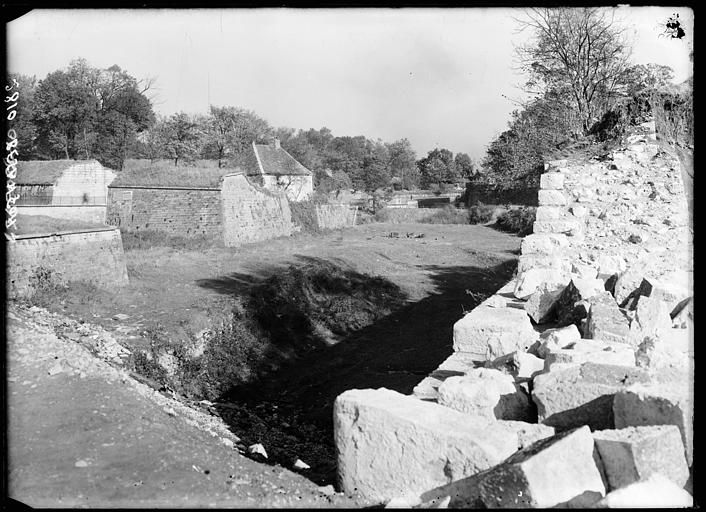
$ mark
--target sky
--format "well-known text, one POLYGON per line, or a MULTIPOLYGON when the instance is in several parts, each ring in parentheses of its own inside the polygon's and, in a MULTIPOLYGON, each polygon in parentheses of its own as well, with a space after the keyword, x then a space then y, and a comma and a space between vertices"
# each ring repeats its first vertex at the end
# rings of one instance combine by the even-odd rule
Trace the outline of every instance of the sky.
MULTIPOLYGON (((519 86, 525 81, 513 53, 514 46, 525 42, 530 34, 518 30, 523 11, 519 8, 333 9, 281 9, 35 10, 7 24, 8 71, 43 78, 52 71, 66 68, 72 59, 83 57, 93 66, 103 68, 116 64, 137 78, 156 77, 156 84, 150 91, 156 113, 207 113, 209 104, 237 106, 253 110, 272 125, 304 129, 328 127, 335 136, 360 135, 389 142, 407 137, 420 158, 436 146, 467 153, 479 161, 492 139, 505 130, 516 101, 524 96, 519 86)), ((672 66, 676 83, 685 80, 694 70, 688 56, 693 46, 693 13, 689 8, 620 6, 614 11, 634 42, 633 63, 654 63, 672 66), (664 23, 676 12, 687 36, 681 39, 663 38, 664 23)))

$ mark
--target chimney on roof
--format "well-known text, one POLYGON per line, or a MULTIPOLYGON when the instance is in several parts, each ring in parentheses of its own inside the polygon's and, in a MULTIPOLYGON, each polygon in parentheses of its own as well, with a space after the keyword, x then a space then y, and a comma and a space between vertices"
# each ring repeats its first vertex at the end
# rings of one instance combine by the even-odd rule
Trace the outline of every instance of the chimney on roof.
POLYGON ((275 149, 280 149, 281 147, 280 141, 278 138, 274 138, 273 140, 273 144, 275 149))

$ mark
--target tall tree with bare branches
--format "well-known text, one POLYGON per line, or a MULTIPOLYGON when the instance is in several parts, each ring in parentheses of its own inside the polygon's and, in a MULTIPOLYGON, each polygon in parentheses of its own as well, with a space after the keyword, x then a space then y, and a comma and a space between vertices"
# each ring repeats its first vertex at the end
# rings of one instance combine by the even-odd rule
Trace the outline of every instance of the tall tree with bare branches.
POLYGON ((534 37, 529 43, 518 47, 517 51, 522 67, 531 77, 527 84, 538 92, 554 89, 569 95, 578 114, 583 132, 587 133, 609 103, 609 99, 619 92, 624 85, 624 76, 629 66, 628 61, 630 50, 624 33, 615 22, 611 10, 604 8, 537 8, 528 11, 525 19, 519 20, 522 28, 532 30, 534 37))

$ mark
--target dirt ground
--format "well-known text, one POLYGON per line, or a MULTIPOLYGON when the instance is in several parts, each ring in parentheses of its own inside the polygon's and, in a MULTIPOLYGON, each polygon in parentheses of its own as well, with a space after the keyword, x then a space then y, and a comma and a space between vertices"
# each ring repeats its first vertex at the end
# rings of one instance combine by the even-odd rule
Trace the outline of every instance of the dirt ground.
POLYGON ((291 468, 297 457, 312 467, 300 473, 318 485, 335 484, 335 450, 332 432, 332 404, 336 396, 347 389, 387 387, 406 394, 452 352, 452 324, 513 277, 521 238, 483 226, 414 224, 369 224, 317 236, 301 235, 233 249, 216 248, 194 251, 159 248, 126 252, 130 285, 119 291, 95 291, 91 297, 82 296, 79 288, 62 303, 51 305, 54 311, 100 325, 115 332, 120 342, 129 347, 147 343, 141 333, 160 325, 176 339, 208 327, 210 310, 227 307, 230 296, 242 294, 248 287, 294 263, 328 260, 369 275, 381 276, 397 284, 407 295, 407 304, 392 314, 346 337, 335 345, 322 348, 249 384, 233 388, 216 402, 212 409, 245 444, 263 443, 269 455, 267 464, 291 468), (116 314, 129 315, 121 320, 114 319, 116 314))

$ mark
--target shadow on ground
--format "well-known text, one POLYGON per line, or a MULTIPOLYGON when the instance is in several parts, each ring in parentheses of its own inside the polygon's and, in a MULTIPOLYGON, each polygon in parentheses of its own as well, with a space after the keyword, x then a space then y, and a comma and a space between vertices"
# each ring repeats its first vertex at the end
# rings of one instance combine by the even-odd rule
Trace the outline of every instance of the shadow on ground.
MULTIPOLYGON (((246 384, 233 387, 222 396, 217 407, 221 416, 246 444, 262 443, 268 452, 267 463, 278 463, 289 468, 296 459, 301 459, 312 467, 301 472, 319 485, 332 484, 335 480, 335 454, 332 412, 334 399, 345 390, 384 387, 407 395, 427 375, 452 353, 453 324, 508 281, 516 268, 516 260, 491 257, 485 252, 486 257, 479 261, 477 266, 420 266, 434 282, 436 292, 417 302, 406 303, 390 314, 343 337, 334 345, 322 345, 293 358, 274 371, 260 371, 255 379, 246 384)), ((220 278, 200 281, 199 285, 226 294, 241 294, 276 270, 263 268, 248 274, 231 275, 220 278)), ((298 257, 299 262, 311 262, 317 259, 298 257)))

